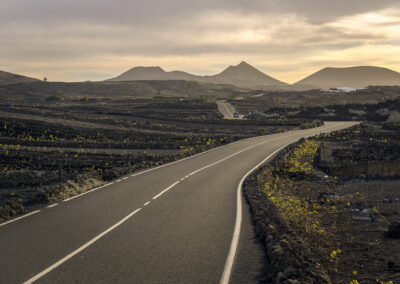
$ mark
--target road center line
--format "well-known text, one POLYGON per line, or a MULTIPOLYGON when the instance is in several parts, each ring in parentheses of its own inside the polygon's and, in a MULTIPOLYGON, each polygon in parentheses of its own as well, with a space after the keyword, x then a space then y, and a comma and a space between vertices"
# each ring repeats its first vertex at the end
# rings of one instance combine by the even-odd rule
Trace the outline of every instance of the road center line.
POLYGON ((150 201, 149 201, 143 204, 145 205, 142 206, 146 206, 151 203, 150 202, 150 201))
POLYGON ((53 203, 55 204, 52 204, 46 207, 50 208, 54 207, 58 205, 58 203, 53 203))
MULTIPOLYGON (((243 182, 248 175, 256 169, 278 151, 287 146, 287 144, 272 153, 243 177, 237 189, 237 211, 234 232, 229 253, 221 280, 220 284, 225 284, 229 282, 229 280, 237 248, 240 232, 242 216, 242 206, 241 189, 243 182)), ((125 222, 131 217, 143 208, 139 208, 134 211, 109 228, 86 243, 77 249, 33 277, 23 283, 29 284, 39 279, 59 266, 97 241, 104 236, 125 222)), ((209 165, 195 171, 188 175, 188 177, 198 172, 230 158, 243 152, 260 145, 280 139, 307 133, 308 131, 282 137, 277 137, 277 139, 269 140, 259 143, 245 149, 239 151, 231 155, 209 165)), ((214 150, 221 147, 217 147, 207 151, 167 164, 132 175, 130 176, 135 176, 186 160, 194 157, 214 150)), ((38 210, 1 224, 0 226, 2 226, 26 217, 41 212, 38 210)), ((65 200, 64 201, 70 200, 99 189, 115 183, 113 182, 65 200)), ((161 192, 157 195, 152 198, 156 199, 180 182, 179 180, 161 192)), ((325 129, 326 130, 337 127, 336 125, 325 129)), ((145 205, 149 204, 151 202, 147 202, 145 205)))
MULTIPOLYGON (((243 152, 251 149, 258 146, 271 142, 282 139, 282 138, 286 138, 299 135, 299 133, 296 133, 296 134, 284 136, 285 137, 280 137, 273 139, 261 142, 247 148, 241 150, 222 159, 203 167, 189 174, 188 176, 191 176, 207 168, 222 162, 243 152)), ((328 129, 333 128, 337 126, 332 126, 334 127, 325 128, 328 129)), ((310 131, 306 131, 306 132, 310 132, 311 130, 310 131)), ((305 132, 301 133, 304 134, 305 132)))
POLYGON ((86 243, 74 251, 58 261, 41 272, 23 283, 25 284, 29 284, 34 282, 53 270, 74 256, 88 247, 107 234, 128 220, 128 219, 141 210, 141 208, 139 208, 134 211, 109 228, 86 243))
MULTIPOLYGON (((188 176, 191 176, 199 172, 212 166, 222 162, 226 160, 243 152, 260 145, 268 142, 270 141, 266 141, 254 145, 250 147, 246 148, 235 153, 222 159, 203 167, 189 174, 188 176)), ((156 199, 169 190, 179 183, 179 182, 183 180, 184 179, 180 179, 180 180, 174 183, 168 187, 152 198, 153 200, 156 199)))
MULTIPOLYGON (((147 173, 153 171, 178 163, 182 162, 186 160, 194 158, 198 156, 203 155, 209 152, 214 151, 220 148, 226 147, 235 144, 239 144, 264 136, 258 136, 236 141, 231 143, 216 147, 206 151, 178 160, 159 166, 155 167, 132 174, 129 176, 133 177, 147 173)), ((98 189, 102 188, 101 186, 100 188, 96 188, 88 191, 67 199, 62 201, 68 201, 86 194, 97 190, 98 189)), ((274 141, 280 139, 298 135, 301 133, 294 133, 296 134, 281 137, 277 137, 277 139, 273 139, 268 141, 265 141, 265 143, 274 141)), ((322 131, 320 132, 326 131, 329 129, 336 128, 340 126, 338 125, 334 126, 328 127, 322 131)), ((309 133, 307 132, 315 131, 315 128, 308 130, 302 132, 301 134, 304 134, 309 133)), ((120 180, 115 181, 117 182, 112 182, 108 184, 103 186, 103 187, 122 181, 120 180)), ((184 177, 187 178, 191 175, 188 175, 184 177)), ((341 123, 345 125, 345 122, 341 123)), ((274 134, 269 134, 272 135, 276 135, 274 134)), ((289 131, 287 132, 291 132, 293 131, 289 131)), ((280 133, 275 133, 278 134, 280 133)))
MULTIPOLYGON (((237 143, 238 143, 242 140, 240 140, 227 144, 213 148, 203 152, 201 152, 191 156, 178 160, 165 164, 145 170, 141 171, 137 173, 132 174, 129 176, 134 177, 149 172, 162 168, 178 163, 179 163, 186 160, 191 159, 198 156, 205 154, 209 152, 214 151, 220 148, 237 143)), ((250 137, 249 139, 251 139, 250 137)))
POLYGON ((154 200, 156 199, 169 190, 179 183, 181 181, 178 181, 174 183, 168 187, 152 198, 154 200))
MULTIPOLYGON (((237 155, 241 153, 249 150, 255 147, 271 142, 284 138, 286 138, 299 135, 299 133, 295 133, 297 134, 287 135, 289 136, 279 137, 274 139, 261 142, 254 145, 241 150, 222 159, 212 163, 199 169, 198 169, 187 175, 187 177, 191 176, 199 172, 208 168, 224 161, 237 155)), ((152 198, 152 199, 156 199, 179 183, 182 179, 181 179, 170 186, 152 198)), ((337 126, 335 126, 327 128, 328 129, 332 128, 337 126)), ((285 148, 288 144, 284 146, 285 148)), ((276 151, 274 153, 270 155, 270 156, 274 154, 276 151)), ((305 131, 308 132, 310 131, 305 131)), ((304 131, 303 134, 305 133, 304 131)), ((284 147, 280 148, 281 149, 284 147)))
POLYGON ((34 211, 19 217, 8 221, 0 224, 0 227, 11 223, 24 218, 40 212, 40 210, 36 210, 38 211, 34 211))
MULTIPOLYGON (((222 162, 245 151, 246 151, 255 147, 266 143, 271 141, 265 141, 260 143, 259 143, 252 146, 239 151, 222 159, 203 167, 189 174, 188 176, 191 176, 199 172, 212 166, 222 162)), ((169 190, 179 183, 179 182, 183 180, 184 179, 180 179, 180 180, 174 183, 168 187, 152 198, 154 200, 156 199, 169 190)))
POLYGON ((263 160, 243 176, 238 185, 237 190, 237 207, 235 225, 233 235, 229 252, 224 269, 223 274, 220 281, 220 284, 228 284, 229 282, 236 253, 239 241, 241 227, 242 217, 242 186, 245 179, 254 171, 260 166, 265 163, 268 159, 291 143, 281 147, 269 155, 263 160))
MULTIPOLYGON (((181 162, 207 153, 233 144, 237 144, 242 143, 250 139, 257 138, 259 137, 254 137, 248 139, 235 141, 235 142, 223 145, 191 156, 156 167, 131 175, 131 177, 137 176, 145 173, 149 172, 181 162)), ((184 177, 187 178, 196 173, 209 167, 232 157, 242 152, 250 149, 259 145, 263 144, 284 138, 295 136, 301 133, 294 133, 296 134, 289 135, 266 141, 257 144, 253 146, 240 151, 234 154, 214 163, 195 171, 184 177)), ((62 201, 66 202, 103 188, 121 181, 122 180, 117 180, 119 181, 109 183, 94 189, 85 192, 69 198, 62 201)), ((9 221, 0 224, 0 227, 13 222, 40 212, 40 210, 37 210, 9 221)), ((320 132, 325 132, 330 129, 339 127, 339 125, 328 127, 320 132)), ((311 130, 301 132, 303 135, 309 132, 315 131, 315 129, 309 129, 311 130)), ((168 190, 164 190, 164 191, 152 198, 155 199, 161 195, 168 190)), ((175 186, 179 181, 171 187, 175 186)), ((345 125, 345 122, 341 123, 345 125)))
POLYGON ((258 143, 254 145, 241 150, 222 159, 212 163, 208 165, 194 171, 187 176, 191 176, 199 172, 212 166, 222 162, 235 156, 241 153, 249 150, 253 148, 273 141, 277 140, 279 139, 272 139, 274 140, 270 140, 258 143))
POLYGON ((234 117, 233 116, 233 115, 230 111, 225 103, 223 103, 223 104, 229 115, 230 116, 234 117))

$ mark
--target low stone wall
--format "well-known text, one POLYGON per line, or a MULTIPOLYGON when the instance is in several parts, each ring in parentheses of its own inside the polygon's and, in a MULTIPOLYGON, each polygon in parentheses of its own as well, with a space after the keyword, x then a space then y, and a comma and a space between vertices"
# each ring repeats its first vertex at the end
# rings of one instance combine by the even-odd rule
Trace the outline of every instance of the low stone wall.
POLYGON ((304 245, 303 241, 292 232, 285 222, 279 215, 276 208, 263 191, 259 183, 257 178, 262 169, 260 169, 247 178, 243 186, 244 194, 250 208, 256 235, 262 242, 265 247, 269 264, 267 281, 271 281, 275 283, 332 283, 326 272, 319 266, 317 262, 309 257, 310 253, 308 248, 304 245))

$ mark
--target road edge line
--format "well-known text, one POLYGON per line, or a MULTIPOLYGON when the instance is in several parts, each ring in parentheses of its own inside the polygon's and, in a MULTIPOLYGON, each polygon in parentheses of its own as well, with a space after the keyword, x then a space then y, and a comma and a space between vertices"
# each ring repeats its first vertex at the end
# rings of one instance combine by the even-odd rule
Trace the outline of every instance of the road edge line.
POLYGON ((244 175, 240 181, 237 188, 237 206, 235 224, 233 235, 229 252, 224 268, 222 276, 219 284, 228 284, 230 279, 231 274, 237 249, 239 242, 241 228, 242 218, 242 188, 244 180, 253 172, 257 169, 263 164, 267 162, 271 157, 292 143, 288 143, 274 151, 253 168, 244 175))
MULTIPOLYGON (((178 163, 182 162, 189 159, 211 152, 220 148, 223 148, 233 144, 239 143, 251 140, 260 138, 261 137, 277 135, 282 134, 287 134, 293 132, 299 131, 310 132, 322 127, 322 126, 317 127, 305 130, 291 130, 281 133, 276 133, 252 137, 239 140, 210 149, 193 155, 167 163, 162 165, 141 170, 136 173, 130 174, 130 177, 134 177, 156 170, 178 163)), ((82 196, 93 192, 97 190, 113 184, 119 181, 114 181, 110 183, 99 187, 98 187, 68 198, 61 201, 66 202, 82 196)), ((292 135, 282 137, 278 137, 278 139, 283 138, 290 137, 298 134, 294 134, 292 135)), ((325 131, 328 129, 339 127, 337 126, 330 126, 325 129, 325 131)), ((260 145, 265 143, 261 142, 260 145)), ((347 122, 341 122, 346 123, 347 122)))
MULTIPOLYGON (((253 168, 243 176, 238 185, 237 190, 237 209, 236 214, 235 225, 233 235, 229 252, 219 284, 228 284, 230 279, 238 245, 239 243, 240 234, 242 219, 242 188, 244 180, 253 172, 259 167, 265 163, 274 155, 289 145, 297 141, 292 142, 284 145, 273 152, 269 155, 253 168)), ((339 126, 330 126, 332 127, 327 127, 324 131, 319 133, 324 133, 329 129, 336 128, 339 126)), ((314 128, 309 131, 304 132, 309 132, 316 129, 314 128)), ((294 135, 289 135, 287 137, 296 136, 294 135)), ((335 131, 336 130, 332 130, 328 132, 335 131)))
POLYGON ((31 212, 11 220, 1 223, 0 222, 0 227, 14 222, 27 217, 35 214, 40 212, 40 210, 36 210, 36 211, 31 212))

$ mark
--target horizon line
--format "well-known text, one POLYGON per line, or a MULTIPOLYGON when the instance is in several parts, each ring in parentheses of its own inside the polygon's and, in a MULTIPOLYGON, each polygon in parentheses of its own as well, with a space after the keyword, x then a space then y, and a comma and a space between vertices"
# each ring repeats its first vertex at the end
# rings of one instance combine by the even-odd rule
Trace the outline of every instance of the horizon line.
MULTIPOLYGON (((204 77, 217 75, 221 73, 230 67, 236 67, 244 63, 252 67, 266 75, 271 77, 286 84, 291 85, 295 84, 312 75, 316 73, 325 69, 331 68, 340 69, 350 68, 365 67, 370 67, 381 68, 393 71, 399 73, 400 72, 394 69, 388 67, 376 65, 362 65, 340 66, 328 66, 322 67, 311 73, 305 76, 300 79, 296 79, 293 83, 289 83, 285 81, 280 80, 278 76, 272 75, 273 73, 266 72, 249 63, 243 60, 241 62, 235 65, 229 65, 219 72, 214 74, 200 74, 192 73, 189 71, 185 71, 177 69, 172 69, 168 71, 159 65, 140 65, 134 66, 124 71, 120 71, 117 75, 109 75, 114 77, 97 80, 83 79, 79 81, 71 80, 72 81, 66 80, 49 80, 49 82, 63 82, 67 83, 90 82, 97 82, 106 81, 112 79, 121 75, 135 68, 159 68, 163 71, 167 73, 174 72, 182 72, 187 73, 191 75, 204 77)), ((35 76, 19 73, 19 72, 0 70, 1 71, 17 75, 28 77, 42 81, 44 79, 40 79, 35 76)), ((49 78, 48 74, 47 76, 43 76, 43 78, 49 78)))

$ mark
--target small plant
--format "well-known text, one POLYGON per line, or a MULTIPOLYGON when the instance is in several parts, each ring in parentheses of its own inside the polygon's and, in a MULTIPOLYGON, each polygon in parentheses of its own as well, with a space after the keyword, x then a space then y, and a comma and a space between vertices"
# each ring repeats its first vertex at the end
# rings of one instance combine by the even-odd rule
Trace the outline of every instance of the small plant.
POLYGON ((332 259, 333 258, 334 258, 343 251, 339 250, 341 249, 336 249, 338 250, 333 250, 330 255, 332 259))

